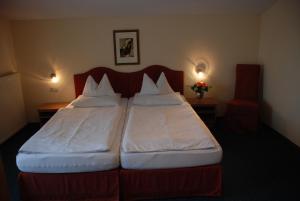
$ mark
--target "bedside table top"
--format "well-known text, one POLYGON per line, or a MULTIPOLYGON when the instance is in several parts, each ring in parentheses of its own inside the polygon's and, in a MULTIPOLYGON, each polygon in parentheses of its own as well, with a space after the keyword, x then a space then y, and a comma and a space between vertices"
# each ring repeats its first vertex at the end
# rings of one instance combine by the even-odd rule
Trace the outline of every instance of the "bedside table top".
POLYGON ((38 106, 38 110, 41 111, 55 111, 61 108, 65 107, 70 103, 68 102, 59 102, 55 103, 45 103, 38 106))
POLYGON ((187 101, 192 105, 210 106, 216 106, 218 104, 216 99, 215 99, 211 97, 203 98, 199 98, 196 97, 192 98, 186 98, 187 101))

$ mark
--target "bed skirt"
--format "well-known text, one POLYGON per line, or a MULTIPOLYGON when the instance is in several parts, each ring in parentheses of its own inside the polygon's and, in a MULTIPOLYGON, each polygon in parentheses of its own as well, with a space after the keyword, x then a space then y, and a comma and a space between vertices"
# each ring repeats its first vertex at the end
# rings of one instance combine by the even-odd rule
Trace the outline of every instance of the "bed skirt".
POLYGON ((21 198, 24 201, 44 201, 48 200, 55 201, 68 201, 72 200, 81 201, 85 200, 94 201, 119 201, 119 168, 114 170, 97 172, 75 173, 28 173, 20 172, 18 179, 20 188, 21 198))
POLYGON ((121 169, 120 171, 121 199, 127 201, 141 199, 169 198, 174 197, 204 196, 220 196, 222 188, 222 169, 220 163, 215 165, 203 166, 188 168, 165 169, 145 170, 135 170, 121 169))

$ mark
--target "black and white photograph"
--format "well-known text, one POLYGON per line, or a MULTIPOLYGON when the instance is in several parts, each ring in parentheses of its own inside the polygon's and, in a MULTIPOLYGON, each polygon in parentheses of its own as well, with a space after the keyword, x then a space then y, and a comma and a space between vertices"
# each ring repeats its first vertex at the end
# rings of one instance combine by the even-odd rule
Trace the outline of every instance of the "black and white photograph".
POLYGON ((116 65, 140 64, 139 47, 139 31, 137 30, 115 30, 113 31, 114 41, 114 47, 115 65, 116 65))

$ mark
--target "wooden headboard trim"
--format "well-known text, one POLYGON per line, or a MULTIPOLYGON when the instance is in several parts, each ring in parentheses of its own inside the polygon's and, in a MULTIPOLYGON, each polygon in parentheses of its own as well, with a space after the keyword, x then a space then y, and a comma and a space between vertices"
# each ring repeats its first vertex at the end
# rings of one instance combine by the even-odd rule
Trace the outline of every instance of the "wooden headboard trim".
POLYGON ((139 71, 126 73, 124 72, 119 72, 106 67, 97 67, 90 70, 84 73, 74 75, 75 93, 77 97, 82 94, 83 89, 87 78, 90 74, 94 78, 97 83, 99 83, 103 75, 106 73, 110 81, 112 86, 116 93, 121 93, 123 97, 127 97, 127 98, 131 97, 136 93, 140 91, 142 83, 143 75, 145 73, 156 82, 160 76, 161 72, 164 72, 167 78, 170 85, 174 91, 177 91, 183 94, 184 79, 184 75, 183 71, 179 71, 173 70, 164 66, 158 65, 153 65, 143 69, 139 71))

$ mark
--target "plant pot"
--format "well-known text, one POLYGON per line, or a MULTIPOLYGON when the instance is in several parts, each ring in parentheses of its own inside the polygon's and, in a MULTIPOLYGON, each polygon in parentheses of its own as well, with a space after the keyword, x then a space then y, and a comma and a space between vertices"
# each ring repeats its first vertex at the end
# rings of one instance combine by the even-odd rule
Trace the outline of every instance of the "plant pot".
POLYGON ((197 92, 197 97, 201 99, 204 97, 204 92, 202 91, 198 93, 197 92))

